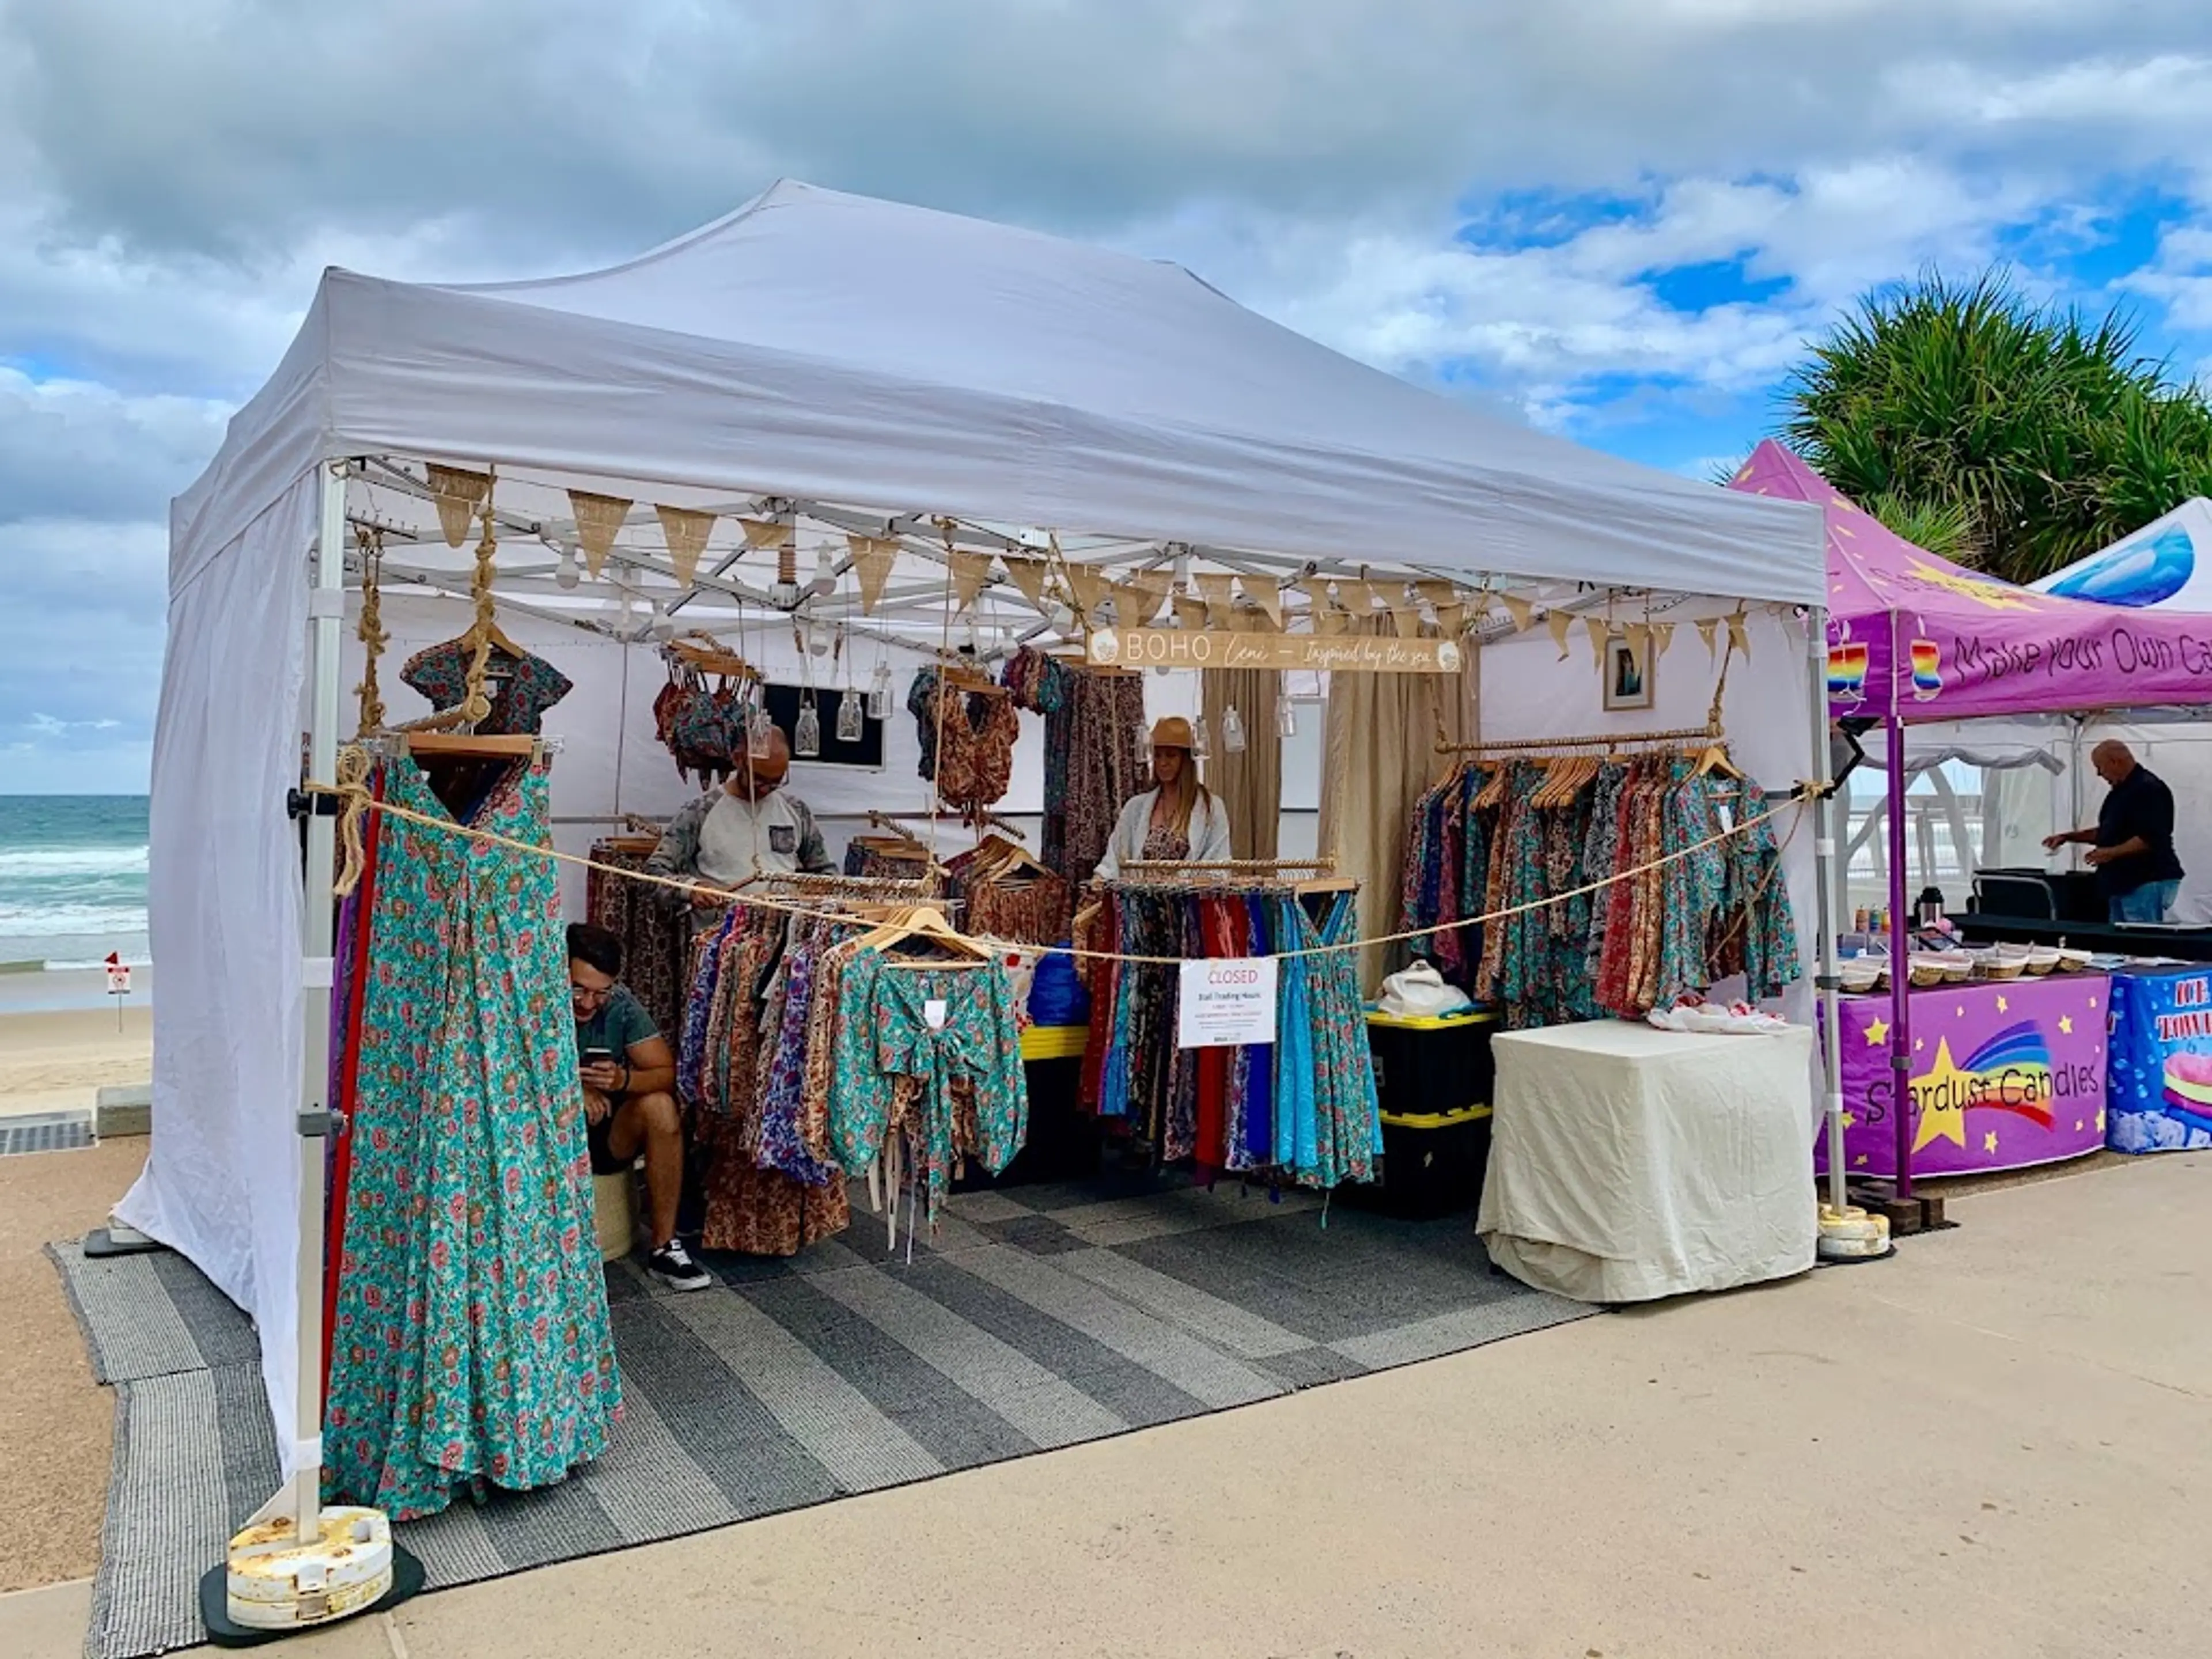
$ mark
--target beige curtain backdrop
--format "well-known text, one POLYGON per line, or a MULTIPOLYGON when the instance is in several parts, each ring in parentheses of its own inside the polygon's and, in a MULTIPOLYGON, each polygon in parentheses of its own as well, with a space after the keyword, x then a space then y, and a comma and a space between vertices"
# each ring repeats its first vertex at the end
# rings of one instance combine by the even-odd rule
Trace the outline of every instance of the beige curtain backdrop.
POLYGON ((1281 788, 1281 742, 1276 720, 1281 676, 1276 670, 1208 671, 1203 674, 1204 710, 1213 754, 1203 769, 1204 781, 1228 813, 1233 859, 1272 860, 1279 856, 1281 788), (1229 753, 1224 741, 1225 715, 1231 706, 1239 712, 1247 745, 1242 752, 1229 753))
MULTIPOLYGON (((1360 882, 1358 935, 1369 939, 1402 929, 1402 878, 1411 808, 1449 762, 1435 749, 1440 731, 1445 741, 1468 741, 1477 735, 1478 649, 1470 648, 1461 675, 1332 672, 1326 718, 1324 776, 1319 820, 1319 846, 1335 858, 1336 872, 1360 882)), ((1410 959, 1407 945, 1366 946, 1358 956, 1363 993, 1375 996, 1382 977, 1410 959)), ((1380 619, 1358 625, 1354 631, 1395 634, 1392 622, 1380 619)))

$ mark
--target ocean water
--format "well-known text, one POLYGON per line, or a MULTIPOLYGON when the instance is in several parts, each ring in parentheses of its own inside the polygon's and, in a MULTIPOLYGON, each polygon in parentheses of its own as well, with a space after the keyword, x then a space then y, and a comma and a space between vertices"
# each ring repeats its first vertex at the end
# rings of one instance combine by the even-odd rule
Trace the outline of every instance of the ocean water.
POLYGON ((136 965, 149 961, 147 912, 149 801, 145 796, 0 796, 0 964, 41 961, 49 968, 90 967, 112 951, 136 965))

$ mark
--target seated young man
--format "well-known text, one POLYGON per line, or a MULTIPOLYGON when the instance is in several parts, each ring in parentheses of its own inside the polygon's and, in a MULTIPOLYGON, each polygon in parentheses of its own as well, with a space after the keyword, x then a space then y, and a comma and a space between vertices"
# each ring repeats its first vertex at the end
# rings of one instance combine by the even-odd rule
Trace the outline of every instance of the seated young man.
POLYGON ((670 1047, 635 996, 617 981, 623 961, 623 943, 611 931, 580 922, 567 928, 568 963, 592 1168, 595 1176, 628 1170, 641 1148, 645 1157, 653 1244, 647 1268, 655 1278, 679 1291, 702 1290, 713 1282, 675 1235, 683 1177, 684 1140, 679 1110, 674 1097, 675 1059, 670 1047))

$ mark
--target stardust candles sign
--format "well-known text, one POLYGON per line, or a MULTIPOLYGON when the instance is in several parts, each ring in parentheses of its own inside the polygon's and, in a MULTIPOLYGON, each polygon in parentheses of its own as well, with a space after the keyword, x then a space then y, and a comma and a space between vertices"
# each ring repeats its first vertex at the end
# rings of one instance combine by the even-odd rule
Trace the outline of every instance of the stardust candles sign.
POLYGON ((2130 972, 2113 975, 2111 998, 2108 1146, 2123 1152, 2142 1153, 2212 1146, 2212 971, 2200 967, 2165 973, 2130 972))
MULTIPOLYGON (((2057 1161, 2097 1151, 2105 1143, 2107 981, 2102 975, 2063 975, 2043 979, 1934 988, 1911 994, 1912 1064, 1909 1073, 1911 1166, 1915 1176, 1989 1172, 2057 1161)), ((1891 1004, 1886 997, 1846 999, 1840 1006, 1840 1034, 1847 1167, 1851 1173, 1890 1179, 1895 1173, 1894 1089, 1891 1063, 1891 1004)))

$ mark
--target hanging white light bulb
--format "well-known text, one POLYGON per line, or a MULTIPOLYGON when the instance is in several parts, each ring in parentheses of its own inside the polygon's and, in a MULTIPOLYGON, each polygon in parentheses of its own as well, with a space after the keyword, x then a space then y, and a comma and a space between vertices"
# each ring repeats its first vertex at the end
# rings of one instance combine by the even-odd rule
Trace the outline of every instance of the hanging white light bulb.
POLYGON ((1194 758, 1203 761, 1211 757, 1211 745, 1208 722, 1201 712, 1193 722, 1194 738, 1192 753, 1194 758))
POLYGON ((879 659, 873 673, 867 699, 866 713, 868 717, 880 720, 890 718, 892 705, 892 690, 891 674, 888 663, 879 659))
POLYGON ((649 630, 651 636, 657 641, 665 641, 672 638, 676 630, 673 623, 661 601, 653 600, 650 607, 651 614, 649 630))
POLYGON ((1277 721, 1279 736, 1286 738, 1295 737, 1297 731, 1295 705, 1291 698, 1279 696, 1277 721))
POLYGON ((821 730, 818 714, 812 695, 809 693, 803 702, 795 721, 793 747, 794 755, 799 757, 817 757, 821 753, 821 730))
POLYGON ((573 590, 580 585, 580 574, 574 549, 565 545, 557 547, 556 566, 555 575, 556 585, 562 590, 573 590))
POLYGON ((830 544, 824 542, 818 550, 817 571, 812 585, 813 590, 817 594, 826 595, 835 592, 838 583, 836 557, 830 544))
POLYGON ((1224 752, 1232 754, 1243 752, 1247 746, 1245 727, 1239 710, 1232 704, 1226 708, 1223 719, 1222 738, 1224 752))

